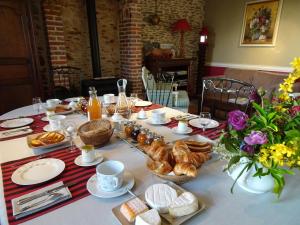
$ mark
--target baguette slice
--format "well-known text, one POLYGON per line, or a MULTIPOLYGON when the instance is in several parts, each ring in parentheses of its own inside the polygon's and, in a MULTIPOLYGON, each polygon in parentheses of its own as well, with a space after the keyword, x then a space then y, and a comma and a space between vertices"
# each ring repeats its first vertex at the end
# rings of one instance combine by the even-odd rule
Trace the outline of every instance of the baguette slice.
POLYGON ((146 203, 142 202, 139 198, 135 198, 133 199, 132 199, 127 202, 122 204, 120 210, 120 211, 123 215, 129 222, 133 222, 138 214, 142 213, 148 210, 148 207, 144 204, 146 203))

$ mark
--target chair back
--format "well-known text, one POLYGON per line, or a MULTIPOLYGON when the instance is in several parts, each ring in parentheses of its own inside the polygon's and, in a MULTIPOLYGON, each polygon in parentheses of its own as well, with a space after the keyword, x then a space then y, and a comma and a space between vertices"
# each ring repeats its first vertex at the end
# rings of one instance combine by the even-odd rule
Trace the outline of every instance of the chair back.
POLYGON ((74 96, 78 96, 81 95, 81 81, 83 78, 83 74, 80 68, 68 66, 62 66, 60 67, 53 67, 52 71, 53 87, 53 94, 55 98, 63 99, 74 96))
POLYGON ((201 100, 199 106, 199 111, 203 111, 204 107, 208 107, 213 117, 217 118, 216 112, 217 110, 222 111, 226 113, 232 110, 239 109, 245 112, 248 112, 250 103, 251 102, 249 98, 250 94, 257 89, 251 84, 238 80, 227 78, 211 78, 209 79, 203 79, 202 87, 201 100))
POLYGON ((155 76, 148 71, 144 66, 142 69, 142 78, 144 86, 147 99, 153 103, 158 104, 160 104, 164 106, 172 106, 172 93, 173 89, 174 75, 166 73, 160 73, 156 76, 155 76))

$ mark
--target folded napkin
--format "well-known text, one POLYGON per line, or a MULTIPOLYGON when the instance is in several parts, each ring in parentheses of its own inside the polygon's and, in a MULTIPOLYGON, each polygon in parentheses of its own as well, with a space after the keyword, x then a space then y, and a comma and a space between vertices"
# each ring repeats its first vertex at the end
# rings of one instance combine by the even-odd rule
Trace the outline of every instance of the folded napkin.
POLYGON ((31 126, 25 126, 23 127, 12 129, 1 131, 0 132, 0 139, 12 137, 26 134, 31 133, 34 131, 29 127, 31 126))
POLYGON ((72 197, 71 193, 67 187, 58 190, 53 193, 58 193, 54 195, 48 195, 42 196, 22 205, 18 205, 17 202, 22 199, 41 193, 59 186, 63 185, 63 182, 61 181, 38 190, 22 196, 12 199, 13 216, 17 219, 27 216, 42 210, 48 208, 61 202, 71 198, 72 197), (28 208, 28 206, 31 206, 35 204, 37 204, 36 206, 28 208))

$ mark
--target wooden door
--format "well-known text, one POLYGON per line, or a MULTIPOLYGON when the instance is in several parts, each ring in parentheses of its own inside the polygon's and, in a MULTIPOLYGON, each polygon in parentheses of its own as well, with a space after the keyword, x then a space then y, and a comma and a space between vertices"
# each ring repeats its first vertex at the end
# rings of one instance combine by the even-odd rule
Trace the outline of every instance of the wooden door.
POLYGON ((0 3, 0 77, 0 114, 1 114, 19 107, 31 104, 33 95, 40 95, 39 87, 36 75, 34 51, 34 44, 32 32, 31 19, 29 1, 25 0, 1 0, 0 3))

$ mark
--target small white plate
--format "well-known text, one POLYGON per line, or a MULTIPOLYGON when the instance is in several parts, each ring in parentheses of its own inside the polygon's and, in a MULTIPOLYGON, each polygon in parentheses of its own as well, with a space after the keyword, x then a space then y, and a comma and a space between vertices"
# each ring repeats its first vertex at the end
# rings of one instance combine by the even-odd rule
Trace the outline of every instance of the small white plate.
POLYGON ((0 127, 5 128, 16 128, 25 126, 30 124, 34 122, 34 119, 30 118, 19 118, 17 119, 13 119, 7 120, 1 123, 0 126, 0 127))
POLYGON ((164 122, 157 123, 153 123, 152 119, 148 119, 146 122, 149 124, 154 125, 163 125, 168 123, 172 121, 171 120, 170 118, 166 118, 164 122))
POLYGON ((62 160, 54 158, 44 158, 46 159, 41 159, 30 162, 24 165, 23 165, 13 172, 12 177, 11 176, 12 181, 16 184, 23 185, 30 185, 42 183, 46 181, 50 180, 59 175, 64 170, 65 166, 65 164, 62 160))
POLYGON ((46 116, 44 117, 42 117, 41 120, 47 122, 49 122, 48 117, 46 116))
POLYGON ((146 101, 139 101, 135 103, 135 106, 138 107, 146 107, 152 105, 152 102, 146 101))
POLYGON ((75 102, 79 102, 81 98, 82 97, 70 97, 72 98, 68 98, 63 101, 69 102, 73 102, 71 101, 75 102))
MULTIPOLYGON (((200 120, 204 118, 198 118, 196 119, 190 120, 189 123, 191 125, 198 128, 203 128, 203 127, 200 122, 202 121, 200 120)), ((219 122, 216 121, 211 119, 207 119, 205 118, 206 120, 210 120, 210 121, 206 128, 207 129, 215 128, 219 126, 219 122)))
POLYGON ((91 195, 101 198, 112 198, 120 196, 126 194, 128 188, 130 191, 134 185, 135 181, 134 180, 134 176, 130 172, 125 170, 124 174, 123 185, 118 190, 110 192, 104 191, 97 187, 97 176, 96 174, 89 178, 89 179, 87 182, 87 189, 91 195))
POLYGON ((77 157, 76 158, 74 161, 75 164, 82 167, 87 167, 96 165, 102 162, 104 158, 103 158, 102 154, 101 154, 98 152, 94 153, 96 154, 96 157, 94 161, 89 163, 85 162, 82 161, 82 155, 80 155, 77 157))
POLYGON ((178 131, 178 128, 177 130, 178 127, 174 127, 173 129, 172 127, 172 132, 176 133, 177 134, 188 134, 194 131, 193 130, 193 129, 189 127, 186 127, 188 128, 184 131, 178 131))
POLYGON ((51 126, 50 128, 50 124, 49 124, 43 127, 43 129, 44 131, 48 132, 52 131, 51 126))

